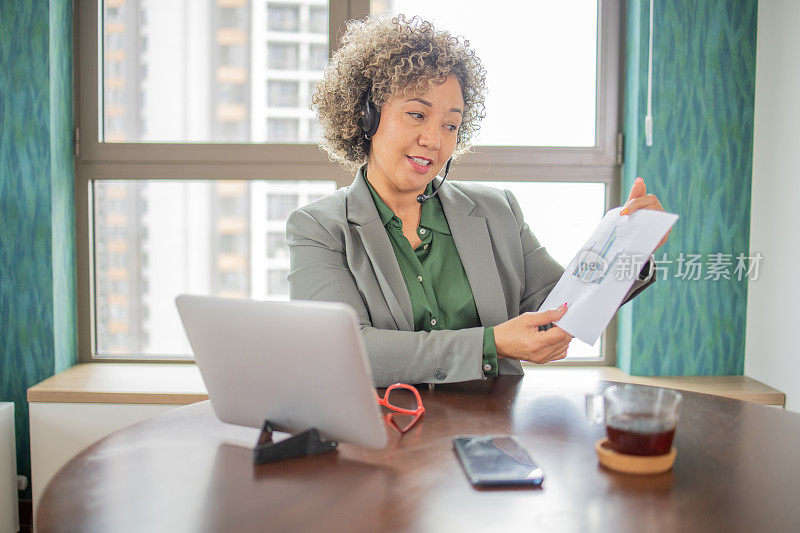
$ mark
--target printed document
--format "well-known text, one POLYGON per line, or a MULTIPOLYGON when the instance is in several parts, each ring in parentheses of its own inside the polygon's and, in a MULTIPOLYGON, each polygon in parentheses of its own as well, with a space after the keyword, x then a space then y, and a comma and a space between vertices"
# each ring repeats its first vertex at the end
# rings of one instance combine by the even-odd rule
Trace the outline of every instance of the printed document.
POLYGON ((540 307, 540 311, 557 308, 567 301, 568 309, 564 316, 555 324, 577 338, 591 345, 595 343, 614 315, 652 253, 662 238, 678 219, 678 215, 654 210, 639 210, 630 215, 620 216, 621 207, 611 210, 605 215, 591 237, 570 262, 561 278, 540 307))

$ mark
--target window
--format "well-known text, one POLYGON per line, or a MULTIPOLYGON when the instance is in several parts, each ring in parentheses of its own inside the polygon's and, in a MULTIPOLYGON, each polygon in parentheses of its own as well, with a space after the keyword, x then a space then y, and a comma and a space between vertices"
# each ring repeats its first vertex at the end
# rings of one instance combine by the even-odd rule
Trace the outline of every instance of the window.
POLYGON ((218 84, 217 89, 219 102, 224 103, 243 103, 247 102, 247 89, 244 85, 230 84, 218 84))
POLYGON ((297 32, 299 29, 299 6, 278 6, 270 5, 268 8, 268 28, 270 31, 291 32, 297 32))
POLYGON ((271 293, 288 296, 289 292, 288 275, 288 269, 277 269, 275 270, 271 270, 267 273, 268 279, 268 286, 271 293))
POLYGON ((286 194, 270 193, 267 198, 267 216, 269 220, 286 220, 293 210, 300 206, 299 203, 299 196, 296 194, 286 194))
POLYGON ((110 61, 106 63, 106 72, 109 77, 118 77, 123 75, 124 71, 124 65, 120 62, 114 61, 110 61))
POLYGON ((219 252, 225 254, 235 254, 242 255, 247 253, 247 241, 240 235, 232 235, 220 234, 218 237, 219 252))
MULTIPOLYGON (((484 3, 477 0, 463 0, 458 2, 419 0, 372 0, 373 12, 417 14, 444 29, 468 38, 487 70, 487 84, 490 88, 486 103, 487 114, 476 140, 476 153, 495 154, 494 162, 504 158, 509 163, 507 181, 483 182, 511 190, 519 201, 529 225, 554 258, 563 264, 568 262, 618 195, 618 171, 616 159, 617 74, 615 51, 619 45, 609 34, 619 23, 619 5, 605 2, 601 10, 598 1, 553 2, 542 0, 514 3, 514 16, 509 16, 508 8, 483 9, 484 3), (561 167, 571 156, 579 154, 584 158, 561 167)), ((481 180, 480 174, 502 181, 498 167, 489 172, 474 158, 475 170, 467 168, 468 155, 453 174, 456 179, 481 180)), ((603 356, 600 343, 592 347, 574 339, 568 357, 573 360, 597 360, 603 356)))
POLYGON ((123 50, 125 46, 125 36, 120 33, 109 31, 106 37, 106 46, 107 50, 123 50))
POLYGON ((313 81, 308 84, 307 99, 307 103, 310 105, 313 99, 313 95, 315 91, 317 83, 316 81, 313 81))
POLYGON ((107 104, 112 105, 117 104, 115 105, 120 105, 124 103, 124 94, 122 91, 114 90, 110 90, 106 92, 106 100, 107 104))
POLYGON ((266 247, 267 251, 267 257, 271 259, 275 259, 279 258, 288 259, 288 248, 286 245, 284 232, 271 232, 267 234, 267 243, 266 247))
POLYGON ((298 138, 299 123, 298 119, 280 118, 268 118, 267 137, 270 142, 296 142, 298 138))
POLYGON ((218 292, 226 296, 245 297, 248 293, 247 281, 245 273, 241 271, 228 271, 218 273, 218 292))
POLYGON ((319 142, 321 136, 321 132, 318 124, 315 119, 310 119, 308 122, 308 140, 312 142, 319 142))
POLYGON ((223 27, 242 27, 247 21, 248 17, 244 8, 240 7, 233 7, 227 8, 223 7, 218 10, 219 16, 219 24, 223 27))
POLYGON ((248 200, 246 190, 246 188, 242 195, 230 196, 218 195, 214 202, 215 204, 217 213, 222 216, 239 216, 244 214, 248 207, 248 200))
POLYGON ((237 45, 235 46, 219 46, 217 49, 219 56, 219 62, 220 66, 237 67, 245 67, 247 60, 247 52, 244 46, 237 45))
POLYGON ((268 83, 268 106, 273 107, 297 107, 299 104, 299 81, 270 80, 268 83))
POLYGON ((122 22, 125 12, 124 6, 108 6, 106 9, 106 20, 110 22, 122 22))
POLYGON ((268 45, 268 68, 275 70, 295 70, 299 69, 299 45, 291 43, 286 43, 270 42, 268 45))
POLYGON ((311 33, 326 34, 328 30, 328 14, 326 9, 319 7, 310 7, 309 30, 311 33))
POLYGON ((515 16, 510 18, 504 9, 481 9, 483 2, 476 0, 459 1, 459 9, 453 9, 452 2, 432 2, 428 0, 395 0, 391 5, 391 13, 415 13, 456 34, 467 36, 487 70, 487 85, 491 88, 487 101, 487 115, 482 125, 478 142, 483 145, 508 146, 595 146, 597 49, 597 2, 589 0, 565 2, 533 1, 514 4, 515 16), (509 50, 517 50, 526 57, 523 62, 509 50), (480 18, 473 15, 478 11, 482 12, 480 18))
MULTIPOLYGON (((127 0, 123 3, 97 0, 104 8, 104 18, 88 15, 88 9, 80 10, 82 34, 91 19, 100 40, 79 43, 84 52, 91 47, 103 60, 98 66, 103 104, 97 111, 101 117, 100 131, 92 140, 93 146, 109 148, 109 143, 206 143, 210 142, 267 143, 267 87, 269 82, 286 82, 295 89, 298 111, 278 117, 307 120, 309 112, 300 98, 305 92, 305 84, 319 78, 322 74, 301 75, 312 46, 328 49, 328 33, 311 35, 306 27, 311 7, 327 13, 328 7, 324 0, 272 2, 148 2, 144 0, 127 0), (147 6, 147 16, 137 16, 147 6)), ((309 142, 304 127, 295 135, 287 137, 292 142, 309 142)), ((81 81, 82 93, 94 92, 88 81, 81 81)), ((293 99, 283 91, 282 99, 293 99)), ((87 56, 83 65, 93 63, 87 56)))
POLYGON ((80 150, 76 163, 76 210, 78 214, 79 348, 81 361, 162 359, 180 360, 191 355, 173 303, 178 292, 287 299, 288 251, 284 241, 285 221, 291 211, 351 183, 353 176, 331 162, 314 142, 320 135, 308 105, 329 55, 329 43, 337 43, 348 19, 361 19, 372 8, 386 12, 413 11, 448 25, 474 42, 489 71, 492 94, 480 144, 454 167, 451 178, 489 182, 514 191, 538 237, 558 257, 562 237, 550 235, 551 224, 536 219, 546 211, 536 202, 547 197, 546 209, 560 204, 560 194, 583 197, 588 204, 576 210, 595 214, 615 204, 619 191, 616 152, 618 104, 617 90, 621 8, 619 0, 570 2, 568 18, 558 2, 511 2, 490 11, 504 15, 503 24, 494 24, 491 13, 472 1, 350 0, 334 5, 324 0, 290 0, 255 2, 163 2, 90 0, 74 4, 82 34, 77 41, 80 150), (493 41, 503 45, 503 55, 482 48, 493 41), (474 23, 460 13, 474 14, 479 6, 485 14, 474 23), (524 96, 527 111, 520 112, 518 103, 524 96), (524 49, 525 54, 507 54, 514 47, 524 49), (518 68, 520 55, 526 59, 525 68, 518 68), (595 41, 594 51, 580 43, 595 41), (557 78, 558 84, 540 81, 557 78))
POLYGON ((328 59, 328 50, 326 45, 311 44, 309 51, 309 62, 308 69, 319 71, 323 70, 328 59))
POLYGON ((97 323, 96 356, 115 357, 131 355, 184 357, 191 353, 175 311, 174 300, 178 294, 186 293, 224 296, 285 299, 289 292, 284 279, 289 265, 284 229, 289 214, 312 198, 318 198, 335 190, 335 184, 329 181, 149 180, 123 180, 103 179, 93 181, 95 300, 97 323))

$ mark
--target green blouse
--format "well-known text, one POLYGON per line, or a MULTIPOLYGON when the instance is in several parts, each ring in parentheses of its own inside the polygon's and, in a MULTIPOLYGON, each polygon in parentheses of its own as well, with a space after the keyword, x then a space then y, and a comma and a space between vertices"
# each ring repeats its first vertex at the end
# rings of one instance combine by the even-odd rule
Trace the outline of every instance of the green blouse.
MULTIPOLYGON (((402 231, 402 222, 379 196, 367 180, 373 199, 394 251, 410 297, 415 331, 452 330, 481 326, 472 290, 438 197, 433 197, 422 204, 420 224, 417 231, 422 243, 414 250, 402 231)), ((486 327, 484 331, 482 368, 486 377, 498 376, 496 346, 492 327, 486 327)), ((432 187, 429 183, 426 193, 430 195, 432 187)))

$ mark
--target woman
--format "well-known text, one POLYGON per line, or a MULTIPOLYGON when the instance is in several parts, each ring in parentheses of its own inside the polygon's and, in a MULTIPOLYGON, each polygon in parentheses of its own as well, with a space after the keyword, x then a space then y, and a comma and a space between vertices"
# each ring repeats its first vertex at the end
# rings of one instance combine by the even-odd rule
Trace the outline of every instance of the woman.
MULTIPOLYGON (((538 326, 559 320, 567 308, 536 312, 563 272, 530 231, 511 192, 475 185, 433 179, 451 160, 466 152, 484 114, 485 70, 469 44, 418 19, 393 18, 351 22, 312 99, 323 134, 322 144, 332 159, 357 172, 353 184, 294 212, 286 225, 291 261, 289 278, 291 298, 345 302, 357 311, 376 385, 465 381, 503 374, 522 374, 521 360, 542 363, 564 358, 572 336, 557 327, 540 332, 538 326)), ((637 180, 628 205, 630 212, 643 208, 661 209, 656 197, 644 195, 644 183, 637 180)), ((628 298, 650 283, 637 280, 628 298)))

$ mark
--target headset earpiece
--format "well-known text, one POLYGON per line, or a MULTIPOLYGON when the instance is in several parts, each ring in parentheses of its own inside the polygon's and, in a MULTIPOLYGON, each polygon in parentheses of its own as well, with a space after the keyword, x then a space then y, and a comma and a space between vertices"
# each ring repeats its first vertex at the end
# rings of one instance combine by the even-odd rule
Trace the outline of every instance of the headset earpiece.
POLYGON ((361 114, 358 121, 359 126, 363 132, 366 139, 371 139, 377 131, 380 120, 380 113, 372 101, 371 96, 371 91, 367 91, 363 99, 361 114))

